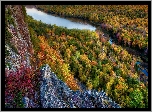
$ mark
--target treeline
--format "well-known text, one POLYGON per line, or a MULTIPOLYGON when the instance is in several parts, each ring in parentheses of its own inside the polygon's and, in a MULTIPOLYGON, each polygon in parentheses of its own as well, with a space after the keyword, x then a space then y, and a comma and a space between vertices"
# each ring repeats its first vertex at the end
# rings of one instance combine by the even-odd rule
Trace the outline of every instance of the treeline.
POLYGON ((148 5, 37 5, 36 7, 41 10, 47 13, 51 13, 56 14, 60 16, 69 17, 79 18, 87 20, 92 23, 98 25, 100 25, 102 29, 104 29, 109 32, 110 36, 116 39, 119 44, 133 48, 141 52, 144 52, 147 48, 148 50, 148 5))
POLYGON ((90 89, 105 90, 109 97, 110 97, 123 107, 126 108, 148 108, 148 89, 147 85, 140 81, 139 82, 140 71, 138 71, 138 67, 136 64, 137 61, 141 61, 139 57, 135 57, 129 53, 121 47, 113 44, 111 45, 107 42, 101 42, 101 41, 95 32, 87 30, 68 29, 54 25, 49 25, 45 24, 40 21, 33 20, 32 17, 28 16, 28 21, 31 38, 35 51, 37 57, 39 61, 39 67, 44 66, 42 65, 48 63, 57 76, 67 83, 70 88, 74 90, 80 89, 75 78, 79 79, 83 83, 90 89))

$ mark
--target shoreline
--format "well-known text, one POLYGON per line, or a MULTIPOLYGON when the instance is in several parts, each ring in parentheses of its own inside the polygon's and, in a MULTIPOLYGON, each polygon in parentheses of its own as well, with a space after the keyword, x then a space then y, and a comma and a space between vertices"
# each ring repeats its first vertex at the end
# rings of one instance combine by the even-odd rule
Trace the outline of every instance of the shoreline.
MULTIPOLYGON (((109 39, 109 35, 110 35, 108 31, 104 31, 101 27, 99 23, 95 23, 90 21, 87 19, 85 19, 81 17, 74 17, 63 15, 58 14, 53 12, 48 12, 50 13, 45 12, 39 8, 35 5, 25 5, 26 8, 36 8, 38 10, 43 12, 47 14, 51 14, 51 15, 64 18, 70 20, 78 22, 81 22, 85 24, 89 24, 93 26, 94 27, 96 27, 95 33, 96 31, 97 34, 100 33, 98 34, 102 33, 106 34, 109 39)), ((145 57, 147 56, 142 56, 140 52, 137 50, 126 46, 124 47, 123 45, 119 44, 116 42, 115 43, 115 39, 111 37, 111 38, 116 45, 119 45, 128 51, 128 53, 133 55, 138 56, 141 58, 142 62, 141 61, 141 66, 145 68, 148 68, 148 64, 145 60, 145 57)), ((99 36, 100 38, 100 35, 99 36)))

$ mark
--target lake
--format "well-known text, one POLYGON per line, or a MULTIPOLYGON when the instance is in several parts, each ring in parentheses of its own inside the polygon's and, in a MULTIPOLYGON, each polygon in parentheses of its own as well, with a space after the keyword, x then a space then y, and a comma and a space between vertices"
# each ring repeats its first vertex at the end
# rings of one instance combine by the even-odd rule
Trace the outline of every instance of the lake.
MULTIPOLYGON (((52 14, 48 14, 44 12, 40 11, 35 8, 31 7, 32 8, 28 8, 26 7, 27 16, 28 15, 32 16, 35 20, 41 21, 40 20, 44 23, 54 25, 52 24, 56 24, 58 26, 67 27, 65 28, 72 29, 82 29, 80 30, 85 29, 87 29, 93 31, 97 30, 95 29, 97 28, 93 26, 89 24, 88 25, 85 21, 85 23, 81 22, 77 22, 63 18, 51 15, 52 14)), ((145 69, 141 69, 142 72, 147 76, 148 76, 148 74, 146 70, 145 69)), ((111 44, 113 43, 111 38, 110 37, 109 43, 111 44)), ((138 62, 137 64, 139 64, 138 62)))
POLYGON ((96 27, 93 26, 85 23, 76 22, 63 18, 51 15, 38 10, 35 8, 27 8, 26 6, 26 10, 27 14, 28 15, 32 16, 35 20, 40 20, 44 23, 54 25, 52 24, 56 24, 58 26, 67 27, 65 28, 72 29, 76 28, 79 29, 87 29, 93 31, 95 31, 96 27))

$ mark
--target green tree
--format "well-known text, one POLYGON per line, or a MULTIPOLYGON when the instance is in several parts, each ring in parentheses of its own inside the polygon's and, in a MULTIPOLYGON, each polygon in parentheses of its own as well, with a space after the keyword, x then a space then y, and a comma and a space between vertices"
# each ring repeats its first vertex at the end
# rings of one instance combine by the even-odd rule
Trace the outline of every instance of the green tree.
POLYGON ((143 97, 142 93, 139 89, 135 89, 134 91, 129 94, 130 98, 131 98, 130 105, 131 108, 143 108, 143 104, 142 106, 143 102, 142 104, 143 97))

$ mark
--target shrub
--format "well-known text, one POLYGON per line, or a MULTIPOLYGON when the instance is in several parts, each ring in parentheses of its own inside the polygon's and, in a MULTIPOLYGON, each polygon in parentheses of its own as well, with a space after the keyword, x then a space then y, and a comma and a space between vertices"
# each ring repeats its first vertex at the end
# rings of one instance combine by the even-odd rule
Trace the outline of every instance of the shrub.
MULTIPOLYGON (((22 98, 21 94, 27 92, 31 92, 32 88, 33 90, 33 85, 31 81, 31 69, 29 68, 24 68, 22 67, 17 70, 19 71, 13 72, 15 71, 6 72, 5 75, 5 95, 6 97, 10 96, 14 96, 13 99, 15 102, 17 106, 17 107, 21 107, 24 106, 20 103, 21 101, 21 96, 22 98)), ((6 101, 5 103, 7 103, 6 101)))

